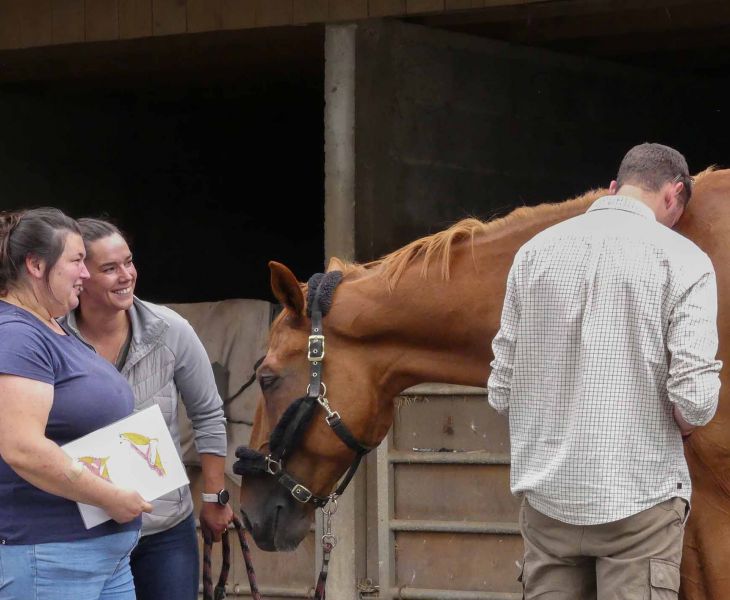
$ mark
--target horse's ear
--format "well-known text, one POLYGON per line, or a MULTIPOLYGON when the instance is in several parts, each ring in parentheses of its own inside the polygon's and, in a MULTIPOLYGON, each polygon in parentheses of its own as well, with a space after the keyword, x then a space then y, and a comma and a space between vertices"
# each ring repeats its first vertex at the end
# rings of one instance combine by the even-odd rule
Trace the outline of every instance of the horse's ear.
POLYGON ((326 272, 337 271, 345 271, 345 262, 340 259, 336 257, 332 257, 330 260, 326 269, 326 272))
POLYGON ((271 287, 274 295, 280 303, 294 314, 298 316, 302 314, 304 309, 304 297, 299 283, 293 273, 284 265, 274 261, 268 262, 271 273, 271 287))

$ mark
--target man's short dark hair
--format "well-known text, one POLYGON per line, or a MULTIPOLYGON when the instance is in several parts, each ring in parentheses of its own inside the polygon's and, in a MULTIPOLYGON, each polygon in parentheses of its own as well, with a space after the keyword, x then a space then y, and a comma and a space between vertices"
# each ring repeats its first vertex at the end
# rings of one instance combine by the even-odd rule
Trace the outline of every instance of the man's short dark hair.
POLYGON ((692 180, 685 157, 675 149, 658 143, 645 143, 632 147, 625 155, 620 165, 616 179, 619 188, 626 184, 634 185, 651 192, 658 192, 666 183, 682 181, 683 185, 682 199, 686 205, 692 195, 692 180))

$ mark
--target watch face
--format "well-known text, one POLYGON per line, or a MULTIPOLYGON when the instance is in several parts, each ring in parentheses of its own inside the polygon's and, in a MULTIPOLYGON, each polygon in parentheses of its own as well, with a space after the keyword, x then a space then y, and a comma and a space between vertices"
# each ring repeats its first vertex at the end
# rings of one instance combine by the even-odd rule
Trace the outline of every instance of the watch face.
POLYGON ((228 504, 229 498, 229 492, 225 489, 224 489, 219 492, 218 496, 218 500, 219 504, 224 505, 228 504))

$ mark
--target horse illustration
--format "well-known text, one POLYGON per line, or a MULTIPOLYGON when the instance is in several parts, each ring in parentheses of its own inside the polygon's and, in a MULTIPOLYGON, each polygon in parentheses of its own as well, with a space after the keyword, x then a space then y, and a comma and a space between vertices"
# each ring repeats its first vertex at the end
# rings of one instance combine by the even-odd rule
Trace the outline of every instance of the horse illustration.
MULTIPOLYGON (((583 212, 607 190, 596 190, 562 203, 518 208, 504 218, 485 223, 474 219, 463 220, 445 231, 418 240, 370 264, 348 264, 333 258, 327 272, 342 271, 342 278, 333 293, 316 339, 306 306, 313 293, 283 265, 270 262, 272 290, 285 309, 272 326, 268 352, 257 373, 264 397, 257 409, 249 447, 269 457, 255 472, 245 474, 240 507, 257 544, 265 550, 291 550, 297 546, 309 530, 317 500, 324 501, 361 452, 378 445, 390 428, 394 417, 394 398, 406 388, 428 381, 485 387, 492 357, 491 341, 498 330, 507 274, 517 249, 542 229, 583 212), (326 396, 327 405, 314 404, 314 416, 303 409, 304 396, 326 396), (318 376, 313 374, 314 352, 327 353, 318 376), (335 420, 348 431, 344 437, 330 423, 335 420), (279 447, 273 459, 270 444, 279 447)), ((711 424, 697 430, 685 444, 694 486, 691 516, 687 524, 682 571, 682 593, 684 600, 711 600, 730 597, 730 431, 730 395, 727 368, 721 374, 723 386, 718 411, 711 424)), ((718 278, 720 342, 719 357, 728 365, 730 322, 730 170, 708 170, 698 175, 693 198, 676 229, 699 245, 713 260, 718 278)))

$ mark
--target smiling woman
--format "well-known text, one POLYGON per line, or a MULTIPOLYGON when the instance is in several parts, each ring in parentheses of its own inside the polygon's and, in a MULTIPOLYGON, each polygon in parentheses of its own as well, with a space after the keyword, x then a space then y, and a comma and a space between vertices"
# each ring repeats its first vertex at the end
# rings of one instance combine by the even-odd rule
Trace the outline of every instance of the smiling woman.
MULTIPOLYGON (((136 408, 141 409, 158 404, 180 454, 177 409, 180 394, 193 427, 204 478, 203 507, 200 514, 201 527, 217 541, 233 515, 224 488, 224 460, 226 449, 225 419, 208 357, 200 341, 187 321, 166 307, 143 301, 134 296, 137 274, 129 245, 119 229, 109 222, 96 219, 81 219, 79 223, 86 249, 89 277, 80 296, 80 306, 68 315, 65 322, 73 333, 89 344, 127 379, 134 391, 136 408)), ((143 518, 142 539, 130 558, 138 600, 173 600, 196 597, 198 588, 198 552, 191 493, 187 486, 154 501, 151 514, 143 518)))
POLYGON ((77 306, 84 281, 90 277, 83 261, 86 255, 78 224, 57 209, 37 209, 0 215, 0 415, 0 565, 0 599, 40 597, 105 597, 105 590, 114 587, 120 600, 131 600, 135 597, 129 565, 129 554, 139 537, 140 513, 151 508, 137 492, 122 489, 90 473, 61 450, 60 446, 132 413, 132 390, 113 368, 61 327, 56 319, 77 306), (76 501, 97 505, 111 515, 114 520, 88 530, 83 525, 76 501))

